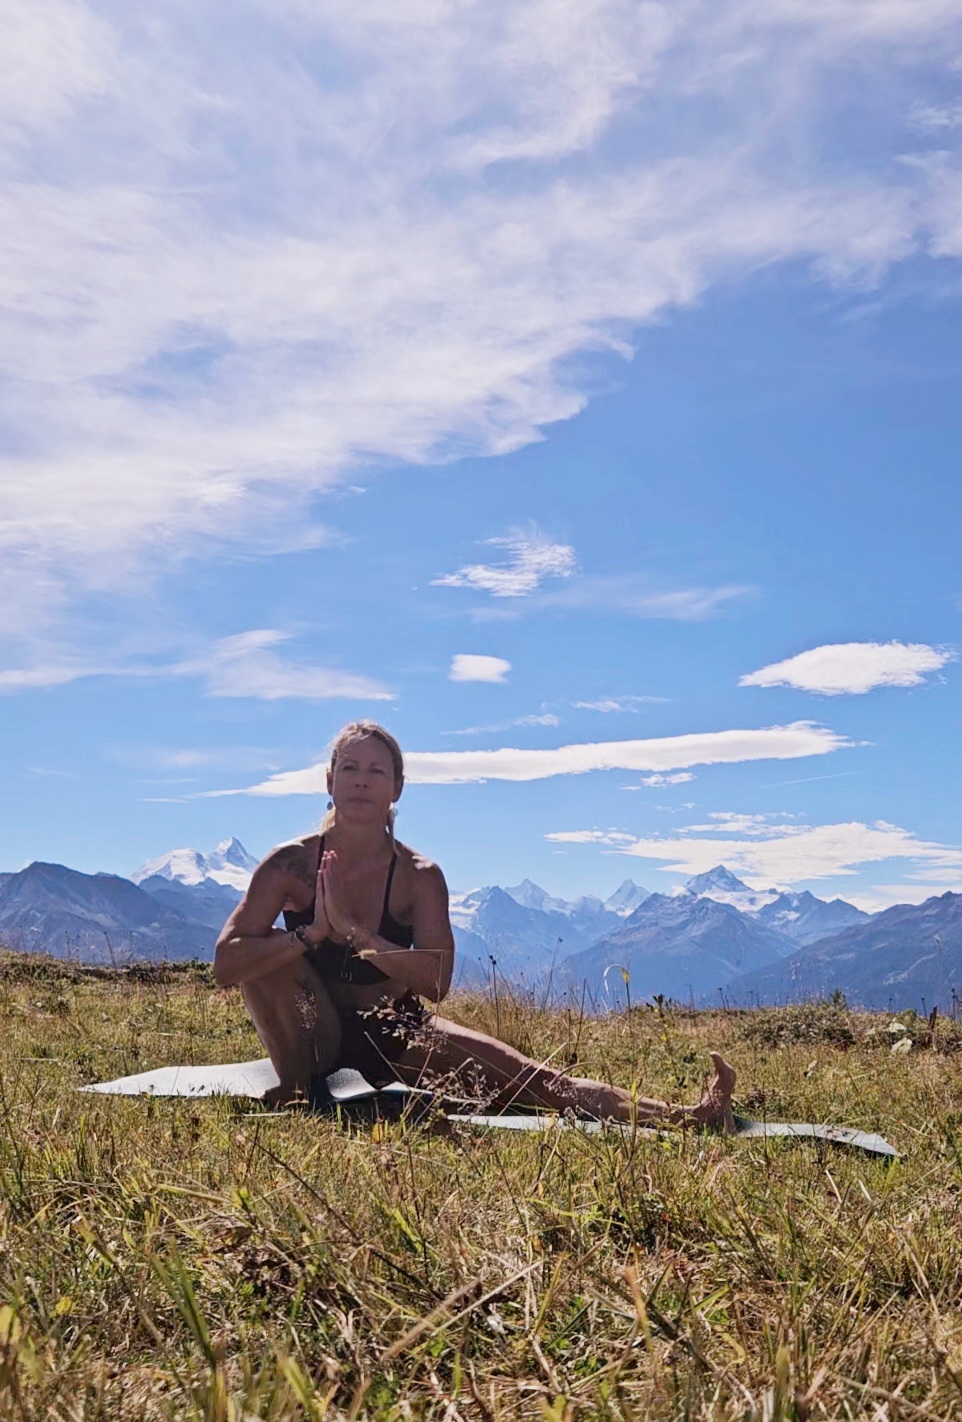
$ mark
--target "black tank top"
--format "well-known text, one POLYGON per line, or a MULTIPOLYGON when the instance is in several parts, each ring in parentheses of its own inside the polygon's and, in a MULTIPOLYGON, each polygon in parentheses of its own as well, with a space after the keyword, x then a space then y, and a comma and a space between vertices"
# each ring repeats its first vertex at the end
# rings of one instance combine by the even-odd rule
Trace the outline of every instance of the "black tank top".
MULTIPOLYGON (((327 937, 319 944, 306 949, 305 956, 321 977, 349 984, 368 985, 387 980, 387 975, 369 961, 354 954, 349 945, 338 943, 327 937)), ((414 940, 413 928, 394 919, 389 910, 390 896, 397 860, 395 851, 388 872, 381 915, 377 932, 378 936, 402 948, 412 948, 414 940)), ((284 910, 283 915, 286 930, 291 931, 298 927, 307 927, 314 923, 316 898, 306 910, 284 910)), ((322 835, 319 845, 318 865, 325 849, 322 835)))

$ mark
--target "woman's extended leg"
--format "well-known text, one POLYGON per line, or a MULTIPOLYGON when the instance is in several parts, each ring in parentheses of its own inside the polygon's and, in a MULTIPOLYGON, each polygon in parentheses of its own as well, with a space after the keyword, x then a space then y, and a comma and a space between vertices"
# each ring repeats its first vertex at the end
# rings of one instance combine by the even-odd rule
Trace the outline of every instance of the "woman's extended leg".
POLYGON ((312 1078, 330 1071, 337 1059, 341 1043, 340 1019, 322 979, 305 960, 246 982, 242 986, 244 1001, 280 1080, 279 1086, 266 1093, 265 1101, 277 1105, 309 1097, 312 1078))
POLYGON ((668 1102, 634 1096, 625 1090, 594 1079, 574 1077, 535 1061, 497 1039, 435 1016, 416 1042, 412 1042, 394 1064, 405 1081, 425 1083, 436 1077, 455 1077, 465 1087, 501 1105, 542 1106, 561 1111, 569 1109, 594 1118, 643 1123, 661 1122, 692 1125, 726 1131, 733 1129, 731 1102, 736 1073, 717 1053, 711 1053, 714 1077, 696 1106, 672 1106, 668 1102))

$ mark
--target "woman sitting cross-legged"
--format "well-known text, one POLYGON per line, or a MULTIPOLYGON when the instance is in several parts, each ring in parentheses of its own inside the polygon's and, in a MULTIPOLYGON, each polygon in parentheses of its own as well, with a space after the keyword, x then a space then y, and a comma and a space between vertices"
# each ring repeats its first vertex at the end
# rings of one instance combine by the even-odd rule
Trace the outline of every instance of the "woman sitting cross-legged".
POLYGON ((446 885, 439 867, 393 838, 393 807, 403 788, 403 759, 394 737, 373 722, 357 722, 344 728, 334 743, 327 777, 332 806, 320 832, 274 849, 255 870, 247 894, 229 918, 217 941, 214 972, 220 986, 238 985, 280 1080, 268 1098, 275 1104, 311 1098, 326 1075, 340 1067, 355 1067, 375 1086, 397 1079, 412 1085, 457 1081, 492 1103, 575 1111, 579 1116, 639 1123, 676 1123, 723 1130, 732 1129, 731 1097, 736 1073, 717 1053, 711 1053, 714 1076, 698 1104, 683 1106, 641 1097, 601 1081, 571 1076, 529 1058, 495 1038, 467 1028, 425 1008, 423 999, 439 1004, 450 986, 454 952, 446 885), (286 929, 272 927, 283 910, 286 929))

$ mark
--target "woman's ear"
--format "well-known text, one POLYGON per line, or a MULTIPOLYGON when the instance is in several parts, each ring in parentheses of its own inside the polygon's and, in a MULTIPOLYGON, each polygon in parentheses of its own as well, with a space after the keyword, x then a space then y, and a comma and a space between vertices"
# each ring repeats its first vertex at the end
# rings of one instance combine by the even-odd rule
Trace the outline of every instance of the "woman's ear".
POLYGON ((331 768, 328 768, 326 775, 326 782, 327 792, 329 796, 333 796, 333 772, 331 768))
POLYGON ((396 780, 395 785, 394 802, 396 803, 399 799, 404 787, 404 779, 402 775, 401 779, 396 780))

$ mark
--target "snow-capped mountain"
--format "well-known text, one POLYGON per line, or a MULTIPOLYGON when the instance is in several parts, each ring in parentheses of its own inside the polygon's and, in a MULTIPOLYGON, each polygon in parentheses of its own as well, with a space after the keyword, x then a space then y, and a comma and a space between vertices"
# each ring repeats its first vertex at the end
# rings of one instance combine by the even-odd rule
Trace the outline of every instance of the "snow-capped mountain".
MULTIPOLYGON (((855 1003, 876 1007, 951 1007, 962 986, 961 958, 962 895, 947 893, 920 906, 904 905, 870 916, 842 900, 823 901, 808 892, 753 891, 721 865, 672 894, 651 894, 628 880, 605 901, 591 895, 571 901, 551 896, 527 879, 509 892, 495 885, 451 896, 451 917, 457 943, 456 985, 463 987, 499 986, 579 997, 587 983, 589 1001, 599 1006, 662 994, 703 1004, 720 1000, 749 1004, 804 998, 840 989, 855 1003)), ((139 868, 134 882, 106 874, 86 875, 60 865, 36 863, 17 873, 0 873, 0 944, 27 951, 67 954, 91 961, 212 956, 217 933, 245 889, 255 861, 235 838, 206 855, 192 849, 173 851, 139 868)))
POLYGON ((808 891, 753 890, 722 864, 707 872, 690 878, 681 891, 681 896, 692 895, 727 904, 752 917, 765 926, 786 935, 797 943, 808 944, 866 921, 870 916, 840 898, 825 902, 808 891))
POLYGON ((621 916, 627 916, 640 906, 650 895, 648 890, 636 884, 629 878, 624 881, 615 892, 604 901, 604 906, 607 911, 615 913, 621 916))
POLYGON ((739 975, 776 963, 797 946, 788 937, 763 925, 731 904, 721 903, 709 896, 687 894, 675 895, 652 894, 626 919, 619 921, 612 932, 560 964, 561 980, 576 992, 583 982, 596 1002, 627 1001, 628 991, 634 1001, 660 994, 703 1005, 718 1001, 718 992, 739 975), (627 989, 620 971, 612 973, 613 967, 628 973, 627 989))
POLYGON ((753 913, 754 917, 766 926, 785 934, 797 942, 805 945, 813 943, 822 938, 840 933, 855 925, 867 922, 870 916, 850 903, 838 898, 828 901, 822 901, 808 891, 797 892, 785 891, 753 913))
POLYGON ((696 897, 712 899, 717 902, 727 904, 746 913, 756 912, 775 900, 780 895, 777 889, 754 890, 739 879, 723 865, 719 865, 710 870, 688 879, 682 892, 696 897))
POLYGON ((530 985, 547 977, 562 958, 579 952, 604 935, 614 932, 631 912, 649 896, 647 891, 627 879, 606 902, 591 894, 571 901, 553 896, 527 878, 517 885, 506 889, 493 885, 450 896, 450 915, 458 950, 455 979, 461 986, 477 980, 484 981, 490 975, 492 959, 496 960, 501 976, 530 985))
POLYGON ((504 892, 524 907, 540 912, 564 915, 583 932, 605 932, 610 925, 608 921, 611 914, 623 917, 634 911, 648 896, 649 892, 629 879, 625 880, 609 898, 603 901, 595 895, 586 895, 572 901, 552 896, 528 878, 516 886, 504 888, 504 892))
POLYGON ((245 849, 238 839, 231 837, 218 845, 212 852, 205 854, 193 848, 176 849, 142 865, 129 876, 137 885, 148 879, 159 878, 195 887, 209 880, 242 892, 246 891, 252 873, 258 862, 245 849))
MULTIPOLYGON (((544 978, 561 958, 587 946, 598 934, 582 927, 577 916, 525 906, 499 886, 487 886, 464 894, 453 894, 450 901, 450 916, 457 946, 456 981, 461 984, 489 979, 493 959, 500 977, 514 983, 531 985, 544 978)), ((618 919, 604 914, 603 908, 602 915, 609 923, 620 923, 618 919)))

